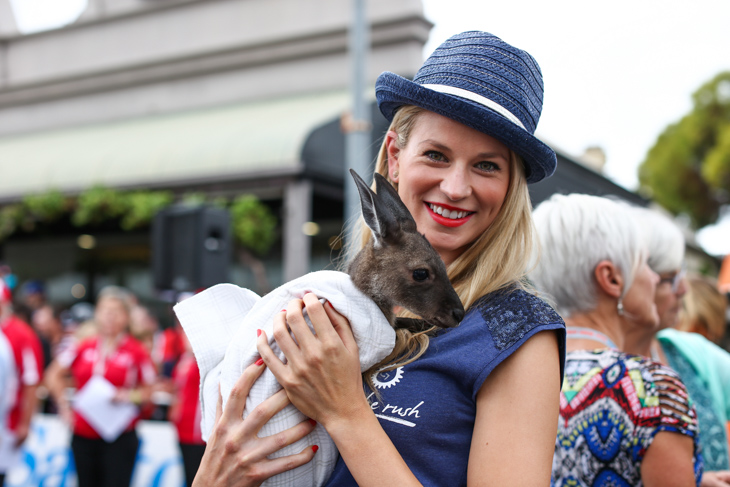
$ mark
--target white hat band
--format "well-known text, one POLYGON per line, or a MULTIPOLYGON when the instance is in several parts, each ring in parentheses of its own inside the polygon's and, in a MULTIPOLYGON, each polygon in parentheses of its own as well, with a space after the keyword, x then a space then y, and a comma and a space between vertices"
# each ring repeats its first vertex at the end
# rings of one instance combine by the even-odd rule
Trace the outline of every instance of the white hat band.
POLYGON ((500 114, 513 123, 524 129, 525 128, 521 121, 508 110, 494 101, 482 96, 464 89, 454 87, 446 85, 434 84, 423 84, 421 86, 441 93, 455 95, 480 104, 500 114))

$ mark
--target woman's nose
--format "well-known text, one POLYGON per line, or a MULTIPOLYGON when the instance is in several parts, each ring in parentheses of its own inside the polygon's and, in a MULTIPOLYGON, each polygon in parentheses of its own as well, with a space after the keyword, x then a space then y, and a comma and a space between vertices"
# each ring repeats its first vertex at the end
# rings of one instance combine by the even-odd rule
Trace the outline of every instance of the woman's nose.
POLYGON ((459 168, 451 168, 447 173, 441 182, 440 189, 450 200, 457 201, 466 198, 471 194, 472 190, 469 178, 465 171, 459 168))
POLYGON ((676 293, 678 298, 682 297, 686 294, 687 290, 687 284, 686 279, 685 277, 681 277, 678 282, 677 287, 676 293))

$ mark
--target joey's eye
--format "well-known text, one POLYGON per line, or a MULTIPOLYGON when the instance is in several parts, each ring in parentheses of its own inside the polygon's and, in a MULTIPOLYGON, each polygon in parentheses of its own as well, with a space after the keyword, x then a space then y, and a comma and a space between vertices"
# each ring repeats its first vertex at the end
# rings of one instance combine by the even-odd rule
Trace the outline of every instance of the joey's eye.
POLYGON ((428 279, 429 275, 429 271, 426 269, 417 269, 413 271, 413 279, 418 282, 422 282, 428 279))

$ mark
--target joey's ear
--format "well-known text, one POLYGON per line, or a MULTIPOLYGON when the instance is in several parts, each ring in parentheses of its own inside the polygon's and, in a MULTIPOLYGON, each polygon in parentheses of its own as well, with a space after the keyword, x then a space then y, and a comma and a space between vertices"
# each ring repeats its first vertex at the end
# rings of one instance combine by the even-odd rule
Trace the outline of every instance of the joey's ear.
POLYGON ((416 224, 410 212, 390 182, 379 173, 375 173, 374 177, 376 185, 376 194, 375 198, 382 203, 379 211, 383 213, 387 212, 387 220, 395 219, 400 229, 411 232, 416 231, 416 224))
POLYGON ((601 260, 596 266, 594 270, 594 275, 600 291, 617 300, 622 294, 624 290, 624 279, 618 267, 612 262, 608 260, 601 260))
POLYGON ((381 174, 375 173, 376 189, 377 193, 373 192, 362 179, 351 169, 350 171, 355 181, 360 195, 361 207, 364 220, 373 233, 374 243, 377 248, 386 243, 397 243, 403 231, 416 232, 416 225, 410 213, 399 197, 396 191, 388 181, 381 174))
POLYGON ((399 166, 400 149, 397 142, 398 136, 396 132, 391 130, 386 133, 385 139, 385 143, 388 166, 388 174, 391 181, 398 183, 399 178, 398 174, 399 166))
POLYGON ((383 244, 388 234, 392 232, 397 223, 394 217, 387 218, 389 213, 382 208, 382 202, 359 175, 352 169, 349 170, 356 184, 360 196, 361 210, 365 223, 371 230, 375 247, 380 248, 383 244))

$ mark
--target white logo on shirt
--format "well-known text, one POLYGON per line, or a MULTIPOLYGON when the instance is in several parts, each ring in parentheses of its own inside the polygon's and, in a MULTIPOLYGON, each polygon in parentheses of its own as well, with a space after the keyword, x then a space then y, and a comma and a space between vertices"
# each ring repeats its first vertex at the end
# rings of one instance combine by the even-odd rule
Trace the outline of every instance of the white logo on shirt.
MULTIPOLYGON (((371 403, 371 408, 375 413, 377 418, 410 427, 415 427, 416 423, 412 421, 420 417, 420 412, 418 408, 425 402, 421 401, 413 407, 407 407, 391 404, 382 404, 377 400, 375 393, 371 393, 367 398, 371 403)), ((376 388, 381 389, 388 389, 398 384, 404 376, 404 367, 398 367, 397 369, 373 374, 372 379, 376 388)))
POLYGON ((398 367, 397 369, 384 372, 376 372, 372 377, 373 382, 375 386, 379 389, 390 388, 399 383, 403 375, 403 371, 404 367, 398 367))

